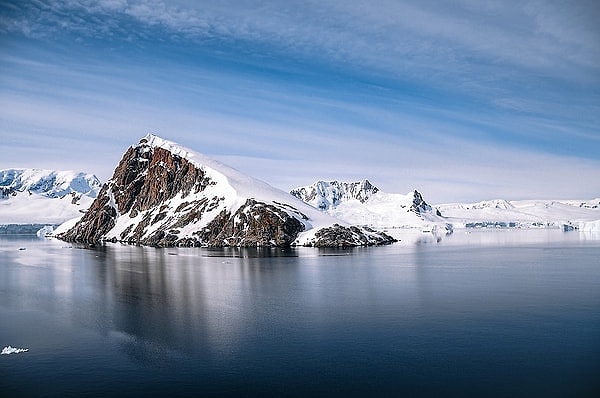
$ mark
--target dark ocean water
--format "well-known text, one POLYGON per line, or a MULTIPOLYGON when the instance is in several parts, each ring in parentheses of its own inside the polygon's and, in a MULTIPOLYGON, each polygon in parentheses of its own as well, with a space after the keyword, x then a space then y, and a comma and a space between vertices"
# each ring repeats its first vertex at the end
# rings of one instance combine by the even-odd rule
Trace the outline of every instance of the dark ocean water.
POLYGON ((202 396, 521 396, 567 397, 600 396, 600 240, 580 234, 555 231, 483 231, 438 238, 422 235, 388 247, 336 250, 301 249, 261 250, 162 249, 115 245, 84 247, 55 240, 0 236, 0 345, 30 349, 27 353, 0 355, 0 394, 7 397, 202 396))

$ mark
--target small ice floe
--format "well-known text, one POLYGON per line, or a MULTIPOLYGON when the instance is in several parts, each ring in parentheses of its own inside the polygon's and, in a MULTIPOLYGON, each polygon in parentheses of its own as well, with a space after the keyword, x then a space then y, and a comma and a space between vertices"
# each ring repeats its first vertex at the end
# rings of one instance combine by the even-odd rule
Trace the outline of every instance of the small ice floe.
POLYGON ((54 227, 51 225, 47 225, 38 230, 36 234, 37 236, 42 238, 45 237, 50 237, 54 231, 54 227))
POLYGON ((0 355, 5 355, 12 354, 21 353, 29 351, 29 349, 27 348, 16 348, 9 345, 9 346, 4 347, 1 352, 0 355))

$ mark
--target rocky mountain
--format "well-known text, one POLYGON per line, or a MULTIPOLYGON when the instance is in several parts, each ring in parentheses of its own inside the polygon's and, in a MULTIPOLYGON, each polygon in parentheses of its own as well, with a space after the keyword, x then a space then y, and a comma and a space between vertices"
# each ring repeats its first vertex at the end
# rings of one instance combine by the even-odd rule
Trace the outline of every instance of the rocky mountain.
POLYGON ((345 182, 333 181, 328 182, 322 181, 318 181, 311 185, 304 187, 300 187, 291 191, 292 195, 321 210, 326 211, 337 206, 342 202, 354 199, 362 203, 366 202, 371 196, 380 190, 371 184, 367 179, 360 182, 353 182, 349 183, 345 182))
POLYGON ((82 172, 33 169, 5 169, 0 171, 0 224, 18 224, 43 223, 58 224, 79 215, 81 210, 85 210, 96 197, 101 187, 101 183, 96 176, 82 172))
POLYGON ((384 193, 367 180, 358 182, 318 181, 311 185, 292 189, 291 194, 326 213, 352 224, 368 226, 378 229, 387 229, 390 233, 394 229, 407 229, 418 228, 424 230, 438 229, 450 232, 451 228, 441 214, 424 200, 422 195, 416 190, 405 195, 384 193))
POLYGON ((66 224, 59 229, 57 236, 64 240, 90 242, 106 241, 165 246, 288 246, 295 245, 318 246, 350 246, 388 244, 395 240, 389 236, 368 228, 354 227, 317 210, 285 192, 180 145, 149 134, 126 151, 109 181, 105 184, 87 213, 77 221, 66 224))

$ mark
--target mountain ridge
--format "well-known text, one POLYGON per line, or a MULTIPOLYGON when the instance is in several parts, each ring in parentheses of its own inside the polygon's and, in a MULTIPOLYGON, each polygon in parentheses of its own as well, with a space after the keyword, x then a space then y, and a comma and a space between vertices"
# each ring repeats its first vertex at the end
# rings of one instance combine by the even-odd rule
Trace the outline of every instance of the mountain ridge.
POLYGON ((451 233, 452 227, 446 223, 441 213, 426 202, 420 192, 415 190, 406 194, 397 194, 385 193, 365 179, 357 182, 329 181, 319 180, 310 185, 294 188, 289 192, 293 195, 324 212, 354 225, 364 225, 374 228, 397 229, 420 228, 424 230, 443 230, 451 233))
POLYGON ((128 148, 116 168, 112 178, 105 184, 88 212, 74 226, 57 234, 60 239, 92 242, 107 241, 164 246, 285 246, 297 245, 316 246, 346 246, 371 245, 392 243, 394 239, 384 234, 368 229, 353 227, 313 208, 289 194, 197 152, 149 133, 136 144, 128 148))
POLYGON ((0 170, 0 224, 29 224, 36 223, 59 224, 76 216, 91 204, 101 187, 101 183, 95 175, 87 173, 68 170, 64 171, 41 169, 12 168, 0 170))

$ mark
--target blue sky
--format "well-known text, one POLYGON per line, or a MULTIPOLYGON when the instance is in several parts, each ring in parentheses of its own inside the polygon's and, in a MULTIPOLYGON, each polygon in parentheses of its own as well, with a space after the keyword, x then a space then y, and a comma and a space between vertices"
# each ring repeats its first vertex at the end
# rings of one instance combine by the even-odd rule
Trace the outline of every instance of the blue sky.
POLYGON ((403 193, 418 188, 430 202, 475 201, 484 199, 571 198, 591 199, 600 196, 600 11, 598 1, 373 1, 248 1, 124 0, 0 1, 0 168, 27 167, 83 170, 108 180, 125 149, 150 131, 215 158, 285 190, 321 179, 359 180, 367 177, 384 191, 403 193))

